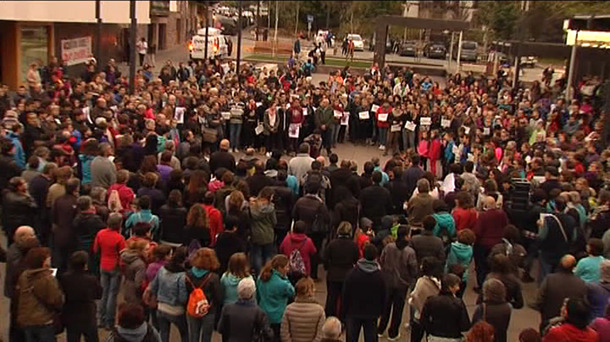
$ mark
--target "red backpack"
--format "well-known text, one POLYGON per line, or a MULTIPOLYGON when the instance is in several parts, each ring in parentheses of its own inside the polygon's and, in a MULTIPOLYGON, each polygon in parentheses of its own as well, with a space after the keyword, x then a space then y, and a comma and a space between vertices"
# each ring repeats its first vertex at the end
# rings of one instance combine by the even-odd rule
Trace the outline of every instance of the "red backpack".
POLYGON ((207 274, 199 287, 196 287, 188 276, 185 277, 186 281, 193 287, 193 291, 190 294, 188 299, 187 304, 186 310, 188 315, 195 318, 201 318, 208 314, 211 305, 207 299, 207 298, 203 289, 209 281, 211 274, 207 274))

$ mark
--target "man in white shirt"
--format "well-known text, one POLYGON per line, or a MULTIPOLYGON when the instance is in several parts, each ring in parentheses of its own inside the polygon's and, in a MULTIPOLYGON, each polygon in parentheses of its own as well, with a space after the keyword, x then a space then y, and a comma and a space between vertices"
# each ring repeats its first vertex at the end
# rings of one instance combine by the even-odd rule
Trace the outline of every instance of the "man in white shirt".
POLYGON ((139 63, 141 67, 142 65, 148 49, 148 45, 145 39, 145 38, 142 37, 140 41, 136 43, 136 49, 138 53, 139 57, 139 63))

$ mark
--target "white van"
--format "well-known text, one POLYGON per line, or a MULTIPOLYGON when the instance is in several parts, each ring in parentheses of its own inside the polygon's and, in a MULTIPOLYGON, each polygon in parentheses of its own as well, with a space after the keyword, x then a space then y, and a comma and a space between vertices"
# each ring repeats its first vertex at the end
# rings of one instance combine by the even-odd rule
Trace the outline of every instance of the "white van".
MULTIPOLYGON (((227 42, 224 35, 222 35, 220 30, 215 28, 209 27, 208 30, 208 57, 224 58, 228 57, 228 49, 227 42)), ((205 36, 206 32, 205 28, 197 30, 197 35, 194 35, 189 43, 190 57, 192 60, 205 59, 205 42, 206 38, 205 36)))

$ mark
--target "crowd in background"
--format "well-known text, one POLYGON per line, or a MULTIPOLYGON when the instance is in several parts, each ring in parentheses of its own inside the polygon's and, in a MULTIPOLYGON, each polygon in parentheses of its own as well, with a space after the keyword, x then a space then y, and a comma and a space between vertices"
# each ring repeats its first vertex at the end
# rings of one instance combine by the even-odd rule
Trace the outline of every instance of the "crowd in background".
POLYGON ((564 81, 511 88, 506 78, 451 74, 443 86, 408 69, 372 68, 361 76, 344 67, 317 85, 310 82, 313 68, 300 66, 275 71, 243 65, 237 75, 234 64, 215 60, 177 64, 167 61, 159 76, 146 67, 138 71, 134 93, 129 95, 127 81, 112 60, 104 68, 91 59, 82 75, 66 75, 56 58, 48 66, 31 65, 25 85, 15 89, 0 88, 0 186, 2 193, 2 225, 8 240, 4 291, 10 302, 10 342, 54 341, 56 333, 67 331, 67 341, 98 341, 98 327, 109 331, 108 341, 168 341, 172 324, 183 342, 210 341, 215 330, 227 341, 342 341, 357 341, 362 329, 365 341, 399 340, 404 329, 403 310, 408 305, 411 341, 505 342, 512 313, 528 304, 540 312, 541 324, 522 331, 518 341, 610 341, 610 260, 610 192, 606 185, 610 154, 606 146, 598 79, 582 80, 575 101, 563 99, 564 81), (375 145, 388 160, 382 164, 378 156, 360 166, 331 152, 338 144, 375 145), (469 315, 462 297, 470 281, 479 295, 473 315, 469 315), (524 303, 521 281, 540 283, 535 303, 524 303), (314 294, 325 278, 326 299, 323 307, 314 294))

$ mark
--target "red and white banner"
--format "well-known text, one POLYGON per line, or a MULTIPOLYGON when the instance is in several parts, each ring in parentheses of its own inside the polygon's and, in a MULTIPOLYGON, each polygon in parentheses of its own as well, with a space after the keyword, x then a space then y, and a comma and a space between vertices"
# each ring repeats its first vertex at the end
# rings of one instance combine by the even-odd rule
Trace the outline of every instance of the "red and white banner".
POLYGON ((86 36, 88 37, 83 37, 71 39, 61 40, 61 58, 65 65, 69 66, 84 63, 88 60, 92 53, 92 41, 91 36, 86 36))

